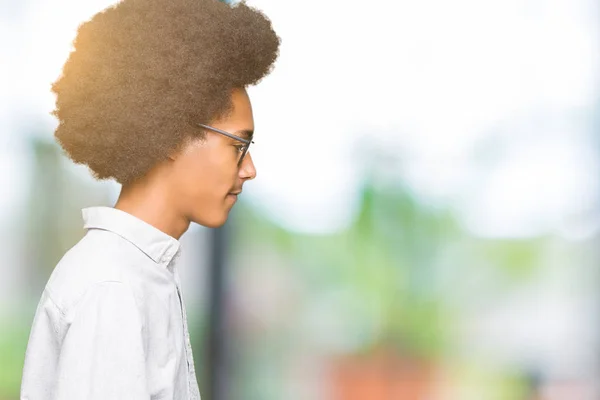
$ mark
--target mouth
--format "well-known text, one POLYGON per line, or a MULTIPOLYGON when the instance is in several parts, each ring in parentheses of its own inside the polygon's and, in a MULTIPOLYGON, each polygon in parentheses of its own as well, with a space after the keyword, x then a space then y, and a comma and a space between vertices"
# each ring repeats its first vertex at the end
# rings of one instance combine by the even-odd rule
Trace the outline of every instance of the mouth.
POLYGON ((237 201, 238 195, 242 192, 240 191, 242 190, 228 193, 226 197, 229 199, 232 199, 234 203, 237 201))

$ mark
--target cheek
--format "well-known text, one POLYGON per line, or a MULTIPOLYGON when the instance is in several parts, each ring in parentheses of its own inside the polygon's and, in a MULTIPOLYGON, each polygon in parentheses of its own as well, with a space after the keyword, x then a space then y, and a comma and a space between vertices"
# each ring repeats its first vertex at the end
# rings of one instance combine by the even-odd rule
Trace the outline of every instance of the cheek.
POLYGON ((188 197, 192 197, 196 200, 212 198, 220 198, 224 197, 234 184, 237 173, 237 168, 233 168, 226 154, 222 154, 224 151, 215 148, 211 149, 205 149, 201 148, 187 154, 178 167, 177 173, 182 177, 181 182, 183 191, 188 197))

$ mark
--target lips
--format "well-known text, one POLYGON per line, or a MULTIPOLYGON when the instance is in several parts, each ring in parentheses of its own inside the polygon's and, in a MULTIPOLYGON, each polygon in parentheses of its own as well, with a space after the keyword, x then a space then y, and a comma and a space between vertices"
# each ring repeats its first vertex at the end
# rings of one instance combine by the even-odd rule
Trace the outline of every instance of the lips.
POLYGON ((235 204, 237 202, 238 198, 239 191, 238 194, 232 193, 230 193, 226 196, 227 200, 231 201, 232 204, 235 204))

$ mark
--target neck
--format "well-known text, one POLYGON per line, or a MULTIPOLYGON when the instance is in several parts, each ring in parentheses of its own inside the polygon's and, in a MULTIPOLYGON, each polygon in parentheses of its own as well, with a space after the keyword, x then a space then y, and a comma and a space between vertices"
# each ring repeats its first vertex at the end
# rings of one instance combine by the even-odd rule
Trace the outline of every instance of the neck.
POLYGON ((190 221, 185 217, 179 214, 173 202, 169 197, 169 190, 142 182, 138 182, 123 186, 116 204, 114 208, 124 211, 140 219, 178 240, 189 227, 190 221))

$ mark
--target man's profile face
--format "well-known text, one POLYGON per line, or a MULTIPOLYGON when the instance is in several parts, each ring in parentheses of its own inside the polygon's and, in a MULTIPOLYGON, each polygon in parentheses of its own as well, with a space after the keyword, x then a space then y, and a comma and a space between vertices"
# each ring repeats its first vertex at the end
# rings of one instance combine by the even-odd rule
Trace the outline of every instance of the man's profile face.
MULTIPOLYGON (((246 154, 240 165, 237 165, 244 143, 207 129, 203 140, 190 140, 176 157, 172 167, 172 185, 174 200, 180 210, 192 221, 207 227, 217 227, 224 224, 238 196, 232 193, 240 192, 244 183, 257 175, 250 152, 246 154)), ((250 100, 245 89, 235 89, 232 93, 233 108, 231 113, 217 121, 211 121, 210 126, 249 140, 248 133, 254 131, 254 121, 250 100)))

